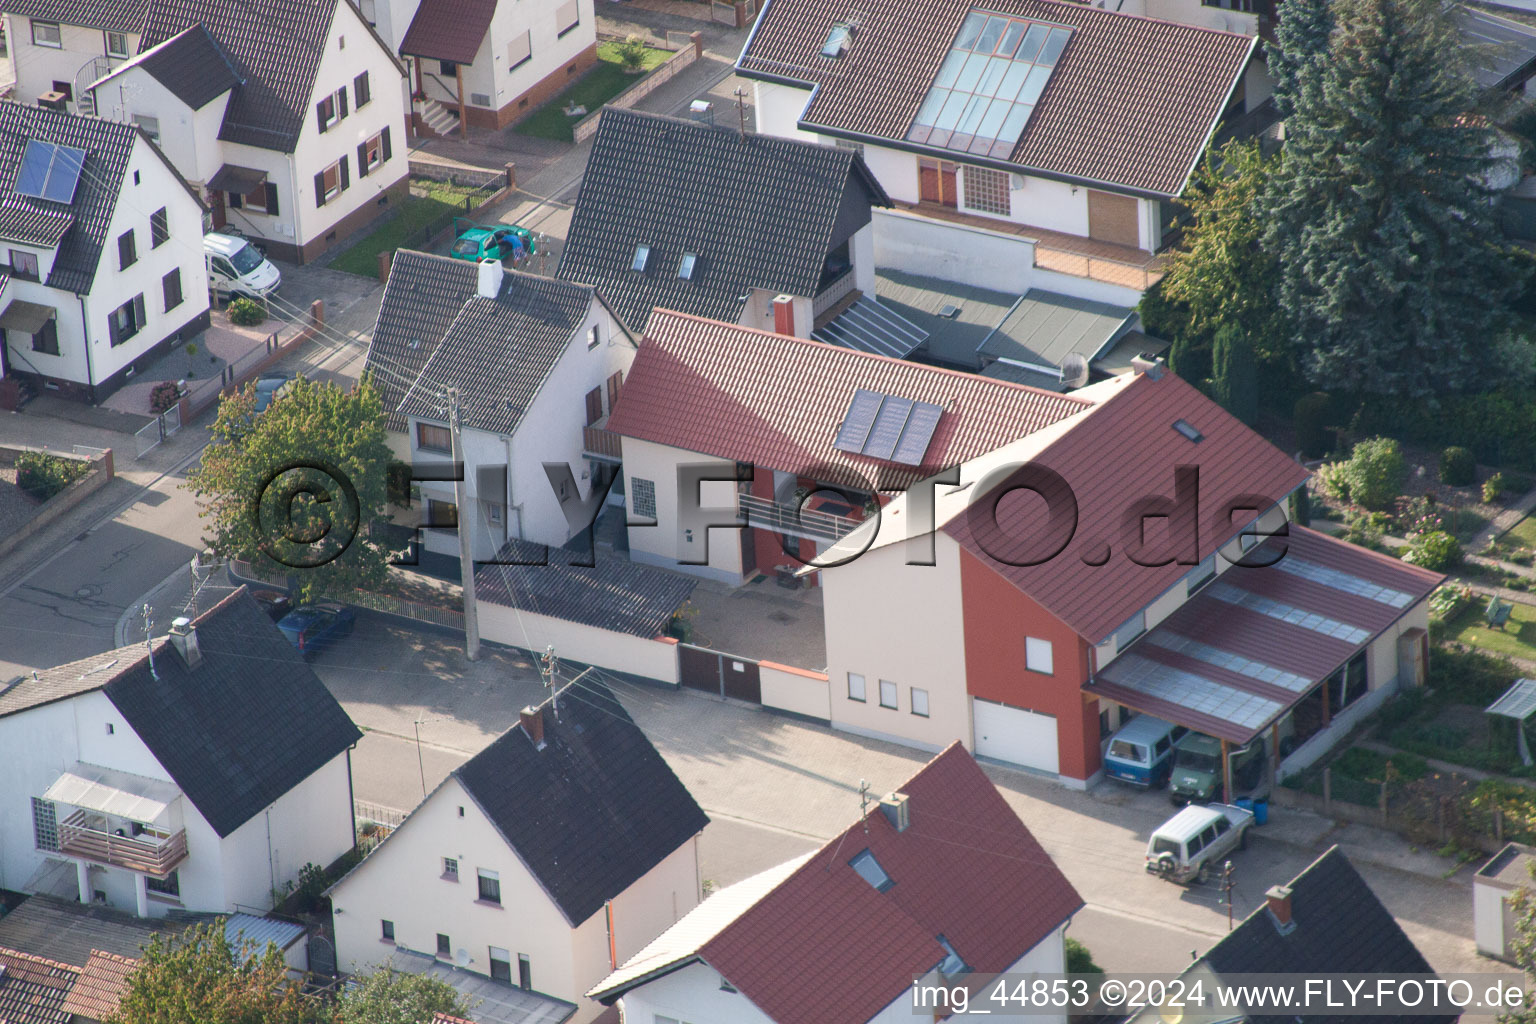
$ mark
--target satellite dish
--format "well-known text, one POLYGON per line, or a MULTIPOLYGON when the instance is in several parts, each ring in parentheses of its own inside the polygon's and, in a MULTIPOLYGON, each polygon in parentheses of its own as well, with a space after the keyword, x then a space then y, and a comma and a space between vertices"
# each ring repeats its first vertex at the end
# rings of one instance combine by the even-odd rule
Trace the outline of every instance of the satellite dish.
POLYGON ((1067 388, 1072 389, 1081 387, 1088 382, 1089 374, 1089 364, 1087 359, 1079 353, 1071 353, 1066 356, 1061 365, 1062 381, 1067 388))
POLYGON ((468 967, 473 961, 467 950, 461 947, 455 952, 455 962, 459 967, 464 968, 468 967))

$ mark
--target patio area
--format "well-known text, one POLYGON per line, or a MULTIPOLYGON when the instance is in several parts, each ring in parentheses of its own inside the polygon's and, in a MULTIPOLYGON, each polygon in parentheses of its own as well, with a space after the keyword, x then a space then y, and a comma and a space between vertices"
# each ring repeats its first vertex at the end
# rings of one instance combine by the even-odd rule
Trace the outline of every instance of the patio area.
POLYGON ((239 367, 254 352, 265 352, 268 338, 283 324, 273 319, 255 327, 241 327, 230 323, 223 311, 214 310, 210 327, 189 342, 196 347, 195 354, 188 354, 186 342, 174 347, 146 365, 141 365, 133 377, 102 403, 104 407, 120 412, 141 416, 151 414, 150 395, 155 385, 165 381, 185 381, 187 390, 194 396, 218 386, 224 371, 231 366, 239 367))

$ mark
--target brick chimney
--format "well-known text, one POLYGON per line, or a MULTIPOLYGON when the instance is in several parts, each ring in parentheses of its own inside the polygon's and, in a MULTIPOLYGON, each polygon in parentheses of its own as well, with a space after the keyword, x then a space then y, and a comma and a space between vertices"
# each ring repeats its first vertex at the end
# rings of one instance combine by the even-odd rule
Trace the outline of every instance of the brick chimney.
POLYGON ((478 267, 478 294, 482 297, 494 299, 499 295, 504 274, 503 264, 497 259, 486 259, 479 262, 478 267))
POLYGON ((1275 920, 1282 934, 1290 931, 1294 926, 1292 918, 1292 890, 1286 886, 1277 885, 1272 887, 1266 892, 1267 906, 1270 913, 1275 920))
POLYGON ((543 730, 542 709, 531 705, 523 708, 520 713, 520 726, 537 749, 543 749, 545 745, 543 730))
POLYGON ((181 656, 189 669, 195 668, 200 664, 201 658, 197 635, 190 618, 178 617, 172 623, 169 633, 169 639, 171 644, 181 656))
POLYGON ((774 327, 775 333, 791 336, 796 336, 793 297, 788 295, 781 294, 773 299, 774 327))

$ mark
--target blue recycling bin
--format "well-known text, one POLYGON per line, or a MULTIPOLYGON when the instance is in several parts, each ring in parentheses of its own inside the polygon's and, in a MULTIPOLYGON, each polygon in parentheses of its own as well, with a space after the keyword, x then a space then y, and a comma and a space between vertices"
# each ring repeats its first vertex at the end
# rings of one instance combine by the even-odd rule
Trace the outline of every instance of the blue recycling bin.
POLYGON ((1234 801, 1235 806, 1254 814, 1257 822, 1257 816, 1255 810, 1255 805, 1253 800, 1248 798, 1240 798, 1234 801))
POLYGON ((1261 826, 1267 823, 1268 811, 1268 799, 1258 801, 1254 804, 1255 824, 1261 826))

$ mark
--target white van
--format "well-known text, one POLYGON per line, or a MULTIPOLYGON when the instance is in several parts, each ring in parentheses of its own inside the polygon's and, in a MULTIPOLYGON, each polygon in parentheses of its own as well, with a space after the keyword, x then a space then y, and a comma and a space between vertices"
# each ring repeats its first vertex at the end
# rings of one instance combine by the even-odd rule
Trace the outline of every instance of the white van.
POLYGON ((264 300, 281 286, 281 272, 249 243, 245 238, 210 232, 203 237, 209 284, 216 296, 233 298, 244 297, 264 300))

